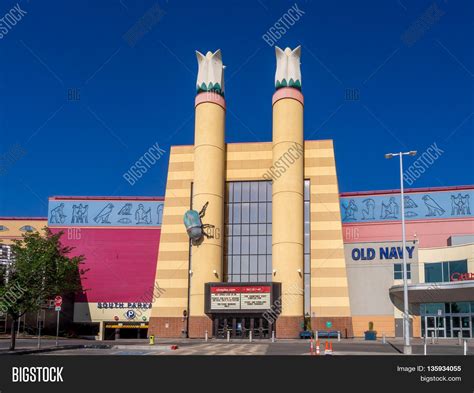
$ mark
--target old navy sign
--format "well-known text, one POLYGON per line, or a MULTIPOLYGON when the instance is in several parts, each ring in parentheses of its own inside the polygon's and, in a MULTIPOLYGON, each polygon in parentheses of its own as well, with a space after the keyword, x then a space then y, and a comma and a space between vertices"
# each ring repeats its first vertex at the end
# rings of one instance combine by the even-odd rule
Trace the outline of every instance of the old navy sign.
MULTIPOLYGON (((369 247, 353 248, 351 254, 352 260, 359 261, 373 260, 377 258, 381 260, 403 260, 403 248, 399 246, 386 246, 375 248, 369 247)), ((415 246, 406 246, 406 254, 408 259, 412 259, 414 255, 415 246)))

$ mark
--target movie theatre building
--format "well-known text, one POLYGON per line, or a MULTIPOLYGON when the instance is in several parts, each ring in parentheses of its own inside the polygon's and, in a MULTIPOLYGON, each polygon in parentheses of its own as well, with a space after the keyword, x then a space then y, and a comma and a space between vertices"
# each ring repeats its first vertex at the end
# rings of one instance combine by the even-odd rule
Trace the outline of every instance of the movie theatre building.
MULTIPOLYGON (((474 186, 464 187, 446 187, 408 190, 405 195, 406 238, 406 254, 408 266, 408 292, 412 334, 416 337, 433 335, 441 338, 474 337, 474 219, 470 202, 474 197, 474 186)), ((355 336, 362 336, 370 321, 374 322, 374 329, 389 336, 403 336, 403 270, 403 248, 401 243, 400 204, 399 190, 361 193, 346 193, 341 195, 341 205, 346 261, 353 326, 355 336)))
POLYGON ((192 146, 175 146, 171 148, 160 245, 155 282, 166 291, 153 303, 150 320, 150 332, 160 337, 177 337, 187 333, 190 337, 223 336, 228 329, 233 337, 243 337, 253 332, 254 337, 270 337, 274 330, 277 337, 299 337, 305 315, 311 319, 313 328, 322 328, 329 318, 335 328, 352 334, 352 324, 339 203, 337 174, 332 140, 303 141, 303 124, 304 100, 301 90, 300 47, 293 50, 277 48, 276 92, 267 99, 273 110, 273 141, 265 143, 225 143, 226 101, 223 90, 222 60, 220 51, 197 54, 199 67, 195 108, 195 140, 192 146), (202 220, 203 236, 190 244, 194 229, 199 233, 200 222, 186 230, 182 220, 190 209, 202 220))

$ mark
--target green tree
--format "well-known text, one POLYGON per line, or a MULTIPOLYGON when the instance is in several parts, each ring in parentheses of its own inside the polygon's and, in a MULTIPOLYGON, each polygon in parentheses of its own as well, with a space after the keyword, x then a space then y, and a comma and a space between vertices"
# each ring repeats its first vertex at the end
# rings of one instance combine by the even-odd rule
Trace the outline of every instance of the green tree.
POLYGON ((26 233, 21 240, 15 240, 12 246, 13 262, 5 268, 2 281, 0 279, 0 311, 6 313, 12 318, 10 351, 15 349, 16 333, 15 325, 20 317, 27 312, 38 311, 45 302, 60 294, 67 294, 79 291, 81 287, 80 277, 86 270, 81 267, 85 258, 83 255, 72 257, 68 256, 74 247, 63 246, 60 241, 63 232, 54 234, 45 226, 43 233, 35 232, 26 233))

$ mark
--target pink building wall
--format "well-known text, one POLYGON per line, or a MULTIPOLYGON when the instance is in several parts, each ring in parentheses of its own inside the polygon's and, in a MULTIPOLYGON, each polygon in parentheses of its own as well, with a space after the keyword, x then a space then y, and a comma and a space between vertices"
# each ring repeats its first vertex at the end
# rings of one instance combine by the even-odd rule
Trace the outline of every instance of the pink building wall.
POLYGON ((161 229, 120 228, 50 228, 55 234, 61 230, 65 232, 61 240, 64 245, 75 247, 71 255, 78 255, 83 254, 86 258, 83 267, 90 270, 82 277, 82 287, 88 290, 76 297, 76 302, 141 302, 153 286, 155 276, 161 229))
MULTIPOLYGON (((406 221, 406 236, 407 240, 419 240, 419 248, 429 248, 434 247, 447 246, 448 242, 448 238, 454 235, 474 234, 474 219, 470 218, 466 219, 458 219, 406 221)), ((360 242, 391 241, 400 241, 402 237, 400 221, 392 221, 388 222, 358 223, 343 223, 343 234, 344 242, 349 243, 360 242)))

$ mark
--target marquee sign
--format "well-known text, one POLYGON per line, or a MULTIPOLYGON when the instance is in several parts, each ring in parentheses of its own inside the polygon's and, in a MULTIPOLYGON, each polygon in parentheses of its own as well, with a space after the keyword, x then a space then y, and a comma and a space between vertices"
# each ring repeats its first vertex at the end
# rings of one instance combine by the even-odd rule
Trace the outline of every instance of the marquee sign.
POLYGON ((208 283, 206 286, 206 313, 236 312, 239 313, 258 312, 263 312, 270 309, 275 294, 280 292, 278 283, 226 283, 208 283))

